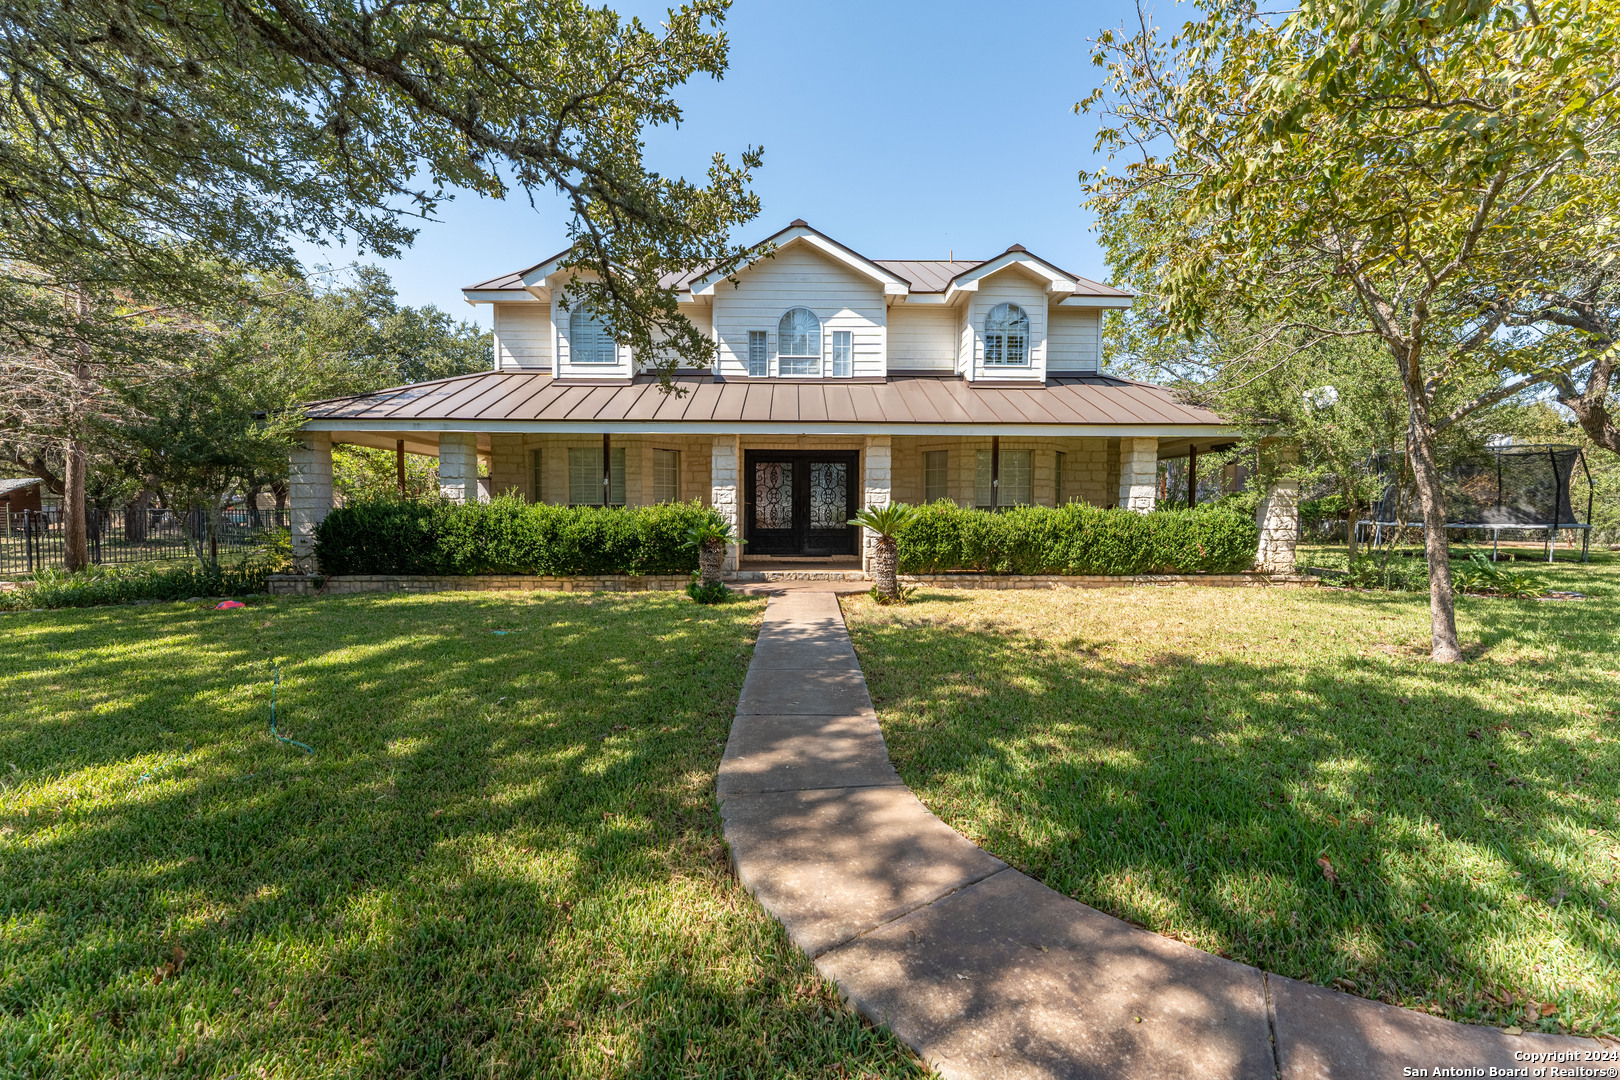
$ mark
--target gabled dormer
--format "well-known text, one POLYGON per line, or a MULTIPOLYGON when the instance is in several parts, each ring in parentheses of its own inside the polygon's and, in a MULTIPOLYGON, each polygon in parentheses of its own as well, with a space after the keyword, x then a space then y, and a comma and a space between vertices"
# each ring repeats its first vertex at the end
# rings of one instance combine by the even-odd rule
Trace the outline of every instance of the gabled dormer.
MULTIPOLYGON (((881 380, 895 373, 955 375, 975 384, 1033 385, 1055 376, 1099 371, 1099 316, 1103 308, 1131 306, 1131 294, 1073 275, 1016 244, 991 260, 872 260, 797 220, 759 244, 756 257, 729 275, 695 271, 671 275, 664 284, 675 292, 684 314, 716 343, 717 358, 711 375, 722 382, 881 380)), ((547 370, 563 381, 624 382, 638 373, 636 358, 568 292, 575 271, 563 268, 566 251, 526 269, 463 290, 468 302, 493 304, 496 368, 547 370)))

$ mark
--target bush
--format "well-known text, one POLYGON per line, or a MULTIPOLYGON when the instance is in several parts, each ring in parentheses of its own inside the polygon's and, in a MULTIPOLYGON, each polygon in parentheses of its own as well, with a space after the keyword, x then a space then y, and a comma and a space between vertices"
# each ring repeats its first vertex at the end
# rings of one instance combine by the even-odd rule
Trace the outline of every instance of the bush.
POLYGON ((444 501, 373 500, 356 502, 333 510, 316 530, 315 552, 323 572, 336 575, 381 574, 469 575, 498 573, 561 575, 629 574, 652 575, 689 573, 697 567, 697 554, 686 542, 691 529, 707 522, 723 523, 718 514, 696 502, 639 507, 568 507, 529 503, 517 496, 503 496, 485 504, 457 504, 444 501))
POLYGON ((142 601, 175 601, 197 596, 238 596, 267 591, 266 577, 283 569, 283 563, 276 556, 260 553, 233 565, 223 565, 215 572, 194 564, 168 567, 142 566, 93 566, 77 573, 48 569, 35 574, 32 581, 15 590, 0 593, 0 608, 16 609, 85 607, 142 601))
POLYGON ((943 501, 918 508, 917 514, 897 535, 901 573, 924 574, 964 571, 999 574, 1068 574, 1219 573, 1246 570, 1253 564, 1259 533, 1252 519, 1224 504, 1179 510, 1160 510, 1145 514, 1075 503, 1056 508, 1021 507, 998 513, 967 509, 943 501))
POLYGON ((686 592, 688 596, 699 604, 710 605, 727 602, 733 594, 731 589, 721 582, 705 584, 699 580, 695 579, 686 585, 686 592))

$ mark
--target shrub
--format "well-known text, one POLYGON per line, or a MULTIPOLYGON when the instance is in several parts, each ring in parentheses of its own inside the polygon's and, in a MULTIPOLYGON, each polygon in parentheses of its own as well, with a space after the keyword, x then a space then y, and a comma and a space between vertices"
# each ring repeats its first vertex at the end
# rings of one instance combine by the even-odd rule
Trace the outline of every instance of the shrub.
POLYGON ((709 605, 727 602, 733 594, 731 589, 721 582, 705 583, 695 578, 686 587, 686 592, 689 597, 700 604, 709 605))
POLYGON ((901 572, 911 574, 969 571, 998 574, 1068 574, 1216 573, 1246 570, 1253 564, 1259 533, 1252 519, 1226 505, 1139 513, 1075 503, 1056 508, 1020 507, 999 513, 965 509, 947 501, 919 507, 914 517, 897 533, 901 572))
POLYGON ((645 575, 689 573, 697 567, 697 554, 686 542, 692 528, 722 522, 718 514, 696 502, 639 507, 569 507, 528 503, 519 497, 501 496, 486 504, 457 504, 437 500, 421 502, 394 499, 356 502, 333 510, 316 530, 315 554, 325 574, 405 574, 460 575, 499 573, 562 575, 626 574, 645 575))
POLYGON ((226 564, 214 571, 194 564, 175 566, 93 566, 75 573, 52 569, 38 571, 32 581, 15 590, 0 592, 0 608, 16 609, 85 607, 142 601, 175 601, 197 596, 239 596, 267 591, 266 576, 280 571, 285 565, 274 554, 258 553, 234 565, 226 564))

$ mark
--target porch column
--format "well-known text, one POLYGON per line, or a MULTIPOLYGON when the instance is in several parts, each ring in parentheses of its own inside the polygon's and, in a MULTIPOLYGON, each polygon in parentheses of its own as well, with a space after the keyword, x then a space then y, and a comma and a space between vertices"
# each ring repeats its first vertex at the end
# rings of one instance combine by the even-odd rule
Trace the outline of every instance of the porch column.
POLYGON ((295 570, 304 573, 312 573, 317 569, 314 555, 315 529, 331 509, 333 498, 333 475, 331 437, 327 432, 304 432, 299 435, 290 452, 289 473, 289 501, 292 551, 295 570))
MULTIPOLYGON (((862 497, 862 508, 876 508, 889 504, 892 500, 892 447, 891 436, 868 436, 865 441, 863 458, 862 497)), ((863 529, 862 558, 863 569, 869 572, 877 538, 870 530, 863 529)))
MULTIPOLYGON (((742 463, 739 435, 714 436, 711 452, 711 505, 740 537, 742 532, 741 511, 742 503, 740 486, 742 463)), ((734 571, 738 569, 739 549, 737 545, 728 545, 724 569, 734 571)))
POLYGON ((1255 569, 1268 573, 1293 574, 1296 569, 1296 549, 1299 533, 1299 486, 1297 478, 1280 476, 1298 462, 1298 448, 1289 443, 1264 443, 1260 446, 1264 473, 1270 476, 1267 492, 1257 508, 1256 521, 1259 528, 1259 540, 1255 569))
POLYGON ((444 432, 439 435, 439 487, 441 495, 455 503, 478 502, 477 480, 478 470, 477 436, 471 433, 444 432))
POLYGON ((1119 484, 1118 507, 1145 513, 1154 509, 1157 491, 1157 460, 1158 440, 1154 437, 1139 438, 1120 438, 1119 443, 1119 484))

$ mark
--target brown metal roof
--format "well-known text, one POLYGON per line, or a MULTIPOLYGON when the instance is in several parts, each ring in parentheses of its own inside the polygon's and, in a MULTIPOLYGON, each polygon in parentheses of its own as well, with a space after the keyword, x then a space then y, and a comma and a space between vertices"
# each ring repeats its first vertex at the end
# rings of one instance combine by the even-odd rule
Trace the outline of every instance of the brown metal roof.
POLYGON ((718 382, 706 374, 682 374, 673 381, 685 394, 663 394, 657 378, 643 377, 624 383, 557 381, 548 374, 506 371, 486 372, 312 403, 306 415, 322 429, 339 431, 344 420, 369 429, 396 423, 427 429, 435 424, 488 425, 497 430, 513 425, 586 424, 711 425, 802 424, 807 432, 837 425, 927 424, 932 425, 1226 427, 1225 421, 1208 410, 1182 402, 1167 388, 1102 375, 1052 378, 1039 386, 1001 387, 970 385, 957 377, 895 376, 883 382, 804 381, 718 382))

